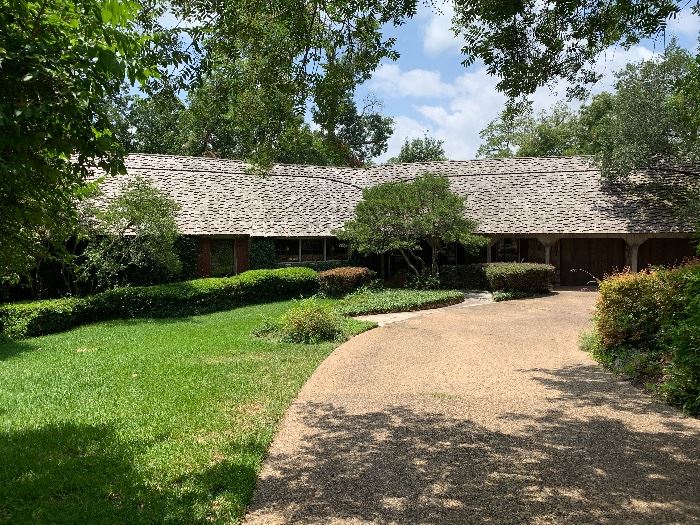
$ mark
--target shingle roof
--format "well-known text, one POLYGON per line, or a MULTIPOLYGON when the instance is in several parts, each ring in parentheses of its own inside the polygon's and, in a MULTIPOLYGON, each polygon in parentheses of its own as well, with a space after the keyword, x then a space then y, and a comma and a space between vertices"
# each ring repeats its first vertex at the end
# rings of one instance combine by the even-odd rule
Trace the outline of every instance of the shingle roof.
POLYGON ((602 183, 595 167, 584 157, 515 158, 384 165, 361 169, 297 165, 276 165, 266 177, 248 173, 244 162, 220 159, 137 154, 127 157, 127 175, 108 178, 102 186, 107 197, 115 194, 128 177, 139 176, 151 179, 154 185, 171 195, 181 206, 177 221, 183 234, 200 235, 307 236, 327 236, 352 216, 354 208, 361 197, 361 189, 382 182, 412 179, 428 171, 449 177, 452 189, 467 198, 467 215, 479 221, 479 231, 492 234, 520 234, 569 233, 584 234, 693 232, 695 225, 678 210, 689 194, 686 180, 664 176, 662 186, 656 178, 645 176, 624 184, 602 183))

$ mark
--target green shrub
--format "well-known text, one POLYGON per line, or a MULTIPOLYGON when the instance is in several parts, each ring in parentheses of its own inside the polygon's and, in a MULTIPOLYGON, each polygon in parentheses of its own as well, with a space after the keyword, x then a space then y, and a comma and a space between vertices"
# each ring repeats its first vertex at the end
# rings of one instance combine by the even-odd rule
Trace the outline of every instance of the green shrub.
POLYGON ((638 383, 653 379, 658 385, 658 391, 671 403, 680 405, 691 414, 700 414, 700 263, 695 262, 672 270, 661 269, 635 274, 626 272, 611 276, 602 281, 594 319, 597 339, 586 339, 586 343, 595 358, 616 372, 624 374, 638 383))
POLYGON ((417 290, 432 290, 441 288, 440 277, 431 273, 430 271, 422 271, 419 275, 411 274, 407 277, 406 286, 409 288, 417 290))
POLYGON ((331 296, 341 296, 352 292, 368 284, 374 280, 377 273, 365 267, 341 267, 334 269, 323 271, 318 274, 319 284, 320 291, 331 296))
POLYGON ((493 292, 492 297, 494 302, 500 302, 504 301, 513 300, 525 299, 539 296, 543 295, 543 292, 515 291, 513 290, 498 290, 493 292))
POLYGON ((282 318, 280 326, 283 341, 295 343, 315 344, 321 342, 334 340, 342 334, 342 320, 339 315, 329 307, 312 300, 305 300, 291 307, 282 318))
POLYGON ((536 293, 545 293, 550 291, 554 280, 554 267, 546 264, 532 263, 506 263, 497 262, 485 264, 485 273, 489 286, 492 291, 510 291, 536 293))
POLYGON ((271 269, 276 267, 276 261, 275 242, 273 238, 259 237, 250 237, 249 260, 249 265, 250 269, 271 269))
POLYGON ((439 275, 440 287, 444 289, 484 290, 489 290, 489 285, 485 270, 486 265, 477 263, 476 264, 460 265, 447 265, 440 267, 439 275))
POLYGON ((85 323, 111 319, 142 317, 172 317, 202 314, 252 304, 268 302, 312 295, 318 291, 317 272, 307 268, 288 268, 272 270, 252 270, 233 277, 204 279, 145 287, 131 287, 117 288, 87 297, 11 304, 0 307, 0 321, 4 335, 11 338, 27 337, 60 331, 85 323))
POLYGON ((608 277, 600 283, 598 300, 596 306, 595 325, 605 347, 612 347, 624 345, 633 345, 643 349, 657 347, 662 327, 668 310, 666 280, 661 278, 658 272, 645 272, 635 273, 623 272, 608 277))

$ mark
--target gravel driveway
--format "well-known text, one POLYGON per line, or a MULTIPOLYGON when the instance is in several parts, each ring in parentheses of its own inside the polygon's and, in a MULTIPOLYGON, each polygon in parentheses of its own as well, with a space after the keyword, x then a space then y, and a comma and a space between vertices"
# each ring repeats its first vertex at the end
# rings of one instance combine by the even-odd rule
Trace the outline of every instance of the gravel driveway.
POLYGON ((454 307, 366 332, 340 347, 319 367, 288 411, 263 468, 246 524, 314 523, 518 524, 700 524, 700 420, 687 418, 626 383, 613 378, 576 347, 578 334, 588 326, 595 298, 594 292, 564 292, 545 298, 489 304, 470 308, 454 307))

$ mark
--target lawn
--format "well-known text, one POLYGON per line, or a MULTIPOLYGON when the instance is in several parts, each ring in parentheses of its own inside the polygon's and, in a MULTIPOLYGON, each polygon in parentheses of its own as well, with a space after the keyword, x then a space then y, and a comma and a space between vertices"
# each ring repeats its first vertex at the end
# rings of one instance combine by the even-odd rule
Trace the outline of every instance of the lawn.
MULTIPOLYGON (((294 302, 287 301, 180 319, 109 321, 84 326, 62 333, 0 344, 0 523, 82 523, 99 524, 130 523, 236 523, 241 519, 254 487, 256 475, 281 417, 308 377, 338 343, 308 345, 290 344, 250 334, 266 320, 279 318, 294 302)), ((322 299, 323 303, 347 314, 413 309, 462 299, 460 292, 387 290, 380 292, 359 292, 342 299, 322 299)), ((342 324, 346 337, 364 330, 373 325, 350 319, 342 324)))
MULTIPOLYGON (((78 328, 69 332, 0 345, 0 523, 229 523, 238 521, 253 490, 256 475, 281 416, 307 378, 336 344, 301 345, 287 344, 252 337, 249 332, 265 318, 280 316, 289 306, 289 301, 176 320, 139 320, 99 323, 78 328)), ((368 324, 353 321, 354 332, 366 329, 368 324)))

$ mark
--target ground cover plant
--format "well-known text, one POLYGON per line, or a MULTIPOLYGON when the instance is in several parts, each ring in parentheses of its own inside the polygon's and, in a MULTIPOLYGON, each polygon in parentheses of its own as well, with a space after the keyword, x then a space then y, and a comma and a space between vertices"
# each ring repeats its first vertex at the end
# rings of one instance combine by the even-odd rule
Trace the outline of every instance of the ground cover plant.
POLYGON ((378 313, 398 312, 434 308, 456 304, 464 300, 464 293, 453 290, 422 290, 400 289, 387 289, 381 290, 361 289, 338 301, 334 309, 344 315, 358 315, 378 313))
POLYGON ((670 402, 681 406, 690 414, 700 414, 700 302, 700 263, 695 262, 672 270, 660 269, 649 272, 616 274, 605 279, 600 283, 600 294, 594 319, 595 331, 582 337, 581 344, 596 359, 615 372, 652 389, 670 402))
MULTIPOLYGON (((266 318, 282 317, 293 302, 279 302, 189 318, 109 321, 82 327, 64 333, 0 344, 0 523, 233 523, 240 519, 254 486, 256 474, 281 416, 309 375, 338 343, 303 345, 253 337, 250 332, 266 318)), ((372 325, 346 318, 345 329, 354 334, 372 325)))

